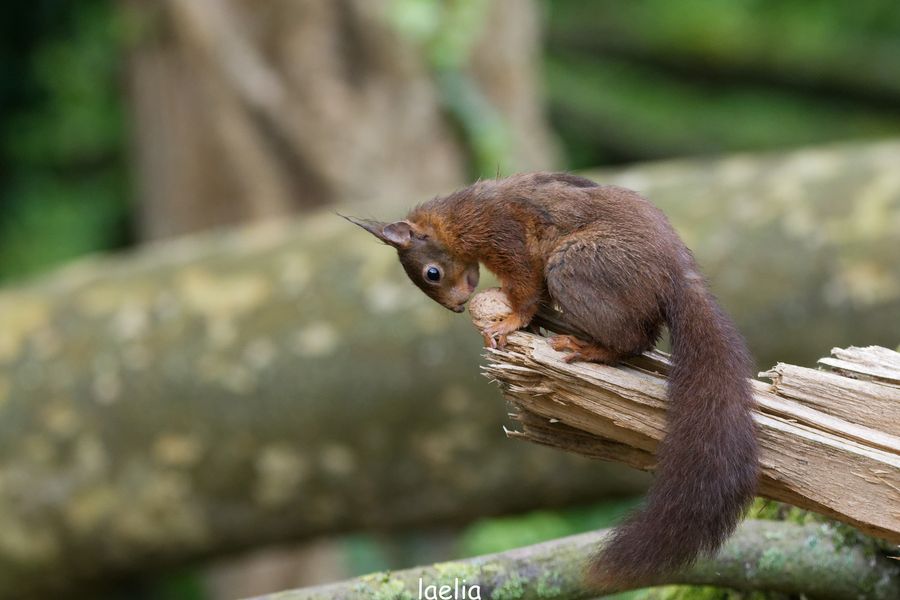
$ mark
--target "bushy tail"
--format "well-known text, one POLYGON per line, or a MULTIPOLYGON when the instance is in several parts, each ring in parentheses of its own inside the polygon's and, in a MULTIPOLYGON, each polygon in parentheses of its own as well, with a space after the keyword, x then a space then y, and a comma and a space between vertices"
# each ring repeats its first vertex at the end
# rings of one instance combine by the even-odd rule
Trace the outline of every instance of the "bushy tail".
POLYGON ((734 530, 754 494, 757 478, 757 447, 751 410, 753 403, 749 381, 751 362, 743 338, 701 281, 681 281, 666 315, 672 338, 674 366, 668 384, 669 405, 667 433, 659 448, 656 475, 644 506, 633 514, 614 532, 611 540, 591 564, 590 579, 603 588, 615 588, 626 582, 650 582, 657 575, 688 565, 701 554, 715 552, 734 530))

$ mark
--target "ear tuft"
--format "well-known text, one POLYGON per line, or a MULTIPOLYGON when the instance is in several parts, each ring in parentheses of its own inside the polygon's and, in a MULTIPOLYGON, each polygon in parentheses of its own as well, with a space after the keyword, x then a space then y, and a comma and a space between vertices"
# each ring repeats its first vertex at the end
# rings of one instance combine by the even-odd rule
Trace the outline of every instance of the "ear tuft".
POLYGON ((397 248, 406 248, 410 246, 412 242, 412 226, 406 221, 400 221, 388 224, 373 220, 357 218, 343 215, 338 215, 359 226, 372 234, 385 243, 393 246, 397 248))

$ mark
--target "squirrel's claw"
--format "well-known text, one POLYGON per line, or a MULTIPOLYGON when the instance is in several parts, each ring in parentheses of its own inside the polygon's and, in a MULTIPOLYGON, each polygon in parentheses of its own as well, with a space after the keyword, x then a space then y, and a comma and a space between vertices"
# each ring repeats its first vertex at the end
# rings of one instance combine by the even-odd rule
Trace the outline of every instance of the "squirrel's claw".
POLYGON ((486 327, 482 332, 485 341, 491 348, 500 349, 504 348, 507 343, 507 335, 525 326, 528 322, 516 313, 512 313, 486 327))
POLYGON ((484 346, 494 349, 502 349, 506 346, 507 340, 506 334, 493 334, 485 332, 482 332, 484 342, 484 346))
POLYGON ((571 335, 556 335, 548 339, 549 344, 555 351, 567 353, 561 358, 565 363, 584 362, 591 362, 600 364, 615 365, 624 356, 595 343, 583 341, 571 335))
POLYGON ((496 348, 496 342, 493 337, 486 333, 482 331, 482 335, 484 343, 484 347, 496 348))

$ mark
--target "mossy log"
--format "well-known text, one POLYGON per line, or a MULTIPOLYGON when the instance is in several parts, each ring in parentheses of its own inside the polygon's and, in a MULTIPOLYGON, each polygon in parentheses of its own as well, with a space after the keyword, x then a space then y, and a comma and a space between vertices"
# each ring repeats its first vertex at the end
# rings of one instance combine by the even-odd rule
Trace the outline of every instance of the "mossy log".
MULTIPOLYGON (((900 565, 875 554, 867 544, 847 539, 828 525, 800 525, 784 522, 749 521, 744 523, 716 557, 702 561, 685 572, 667 577, 659 582, 717 586, 750 591, 775 591, 823 600, 892 600, 900 596, 900 565)), ((485 599, 510 600, 589 600, 597 595, 583 586, 586 561, 607 538, 606 531, 573 536, 500 553, 393 572, 377 573, 335 584, 278 593, 262 597, 258 600, 314 600, 397 599, 428 597, 419 594, 419 587, 448 585, 448 594, 465 586, 467 595, 443 596, 473 599, 476 585, 478 597, 485 599)))
MULTIPOLYGON (((89 259, 35 281, 0 291, 0 588, 6 596, 86 578, 108 577, 275 541, 360 529, 409 527, 588 501, 606 494, 639 492, 643 480, 550 450, 507 443, 499 433, 507 413, 495 389, 477 375, 481 340, 466 321, 429 301, 410 285, 391 252, 332 214, 176 240, 117 257, 89 259)), ((658 164, 600 173, 598 178, 640 189, 664 207, 697 254, 729 311, 736 317, 763 362, 781 345, 785 356, 818 356, 823 346, 897 342, 900 281, 893 251, 900 243, 900 178, 896 171, 900 142, 796 152, 786 155, 658 164)), ((414 198, 368 210, 370 215, 399 216, 414 198)))

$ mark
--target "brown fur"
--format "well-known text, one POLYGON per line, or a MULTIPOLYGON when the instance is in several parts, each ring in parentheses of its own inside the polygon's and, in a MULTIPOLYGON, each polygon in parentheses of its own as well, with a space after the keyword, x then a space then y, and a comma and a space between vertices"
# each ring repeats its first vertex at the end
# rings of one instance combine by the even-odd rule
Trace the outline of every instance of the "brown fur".
POLYGON ((409 277, 432 298, 456 311, 474 290, 471 274, 479 262, 497 275, 514 311, 487 333, 501 345, 507 333, 527 325, 542 303, 552 304, 591 338, 583 341, 562 335, 550 341, 557 349, 572 351, 571 359, 612 363, 653 347, 664 324, 671 330, 675 364, 670 378, 668 432, 659 449, 656 478, 643 508, 630 516, 592 563, 588 578, 606 591, 627 583, 651 582, 655 576, 687 565, 701 554, 714 552, 732 532, 753 495, 757 477, 757 454, 749 383, 750 359, 742 338, 708 290, 692 256, 662 213, 636 192, 563 173, 538 173, 482 182, 414 208, 404 221, 392 224, 352 220, 396 248, 409 277), (423 268, 438 264, 445 277, 438 284, 423 279, 423 268))

